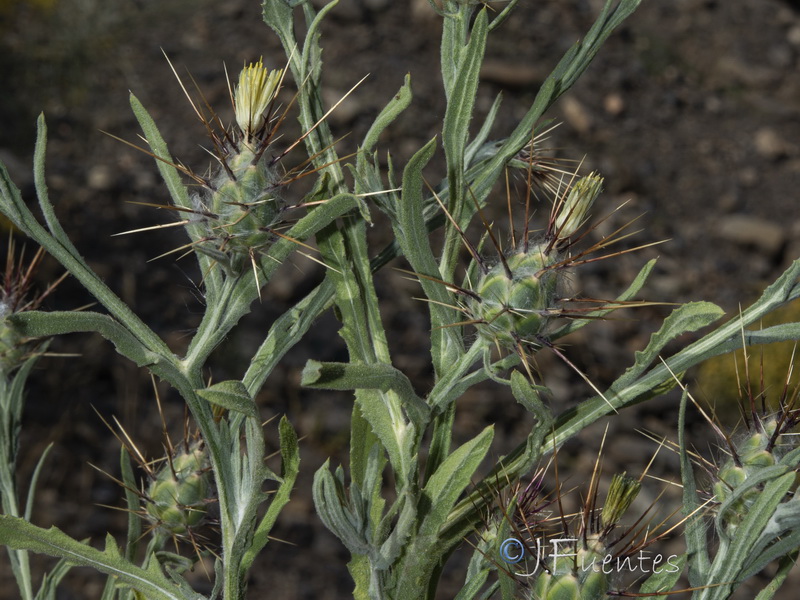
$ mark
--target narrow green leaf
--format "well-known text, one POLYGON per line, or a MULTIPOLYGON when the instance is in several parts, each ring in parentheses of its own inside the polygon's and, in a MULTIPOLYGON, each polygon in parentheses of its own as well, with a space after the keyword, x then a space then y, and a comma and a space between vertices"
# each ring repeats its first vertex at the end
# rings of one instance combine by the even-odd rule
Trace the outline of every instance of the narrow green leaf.
MULTIPOLYGON (((424 214, 423 182, 422 171, 434 154, 437 140, 433 138, 411 158, 403 173, 401 202, 399 211, 400 223, 393 223, 394 231, 403 253, 417 273, 431 277, 439 278, 440 274, 428 238, 424 214)), ((429 299, 449 303, 449 299, 443 285, 424 279, 420 282, 429 299)), ((440 312, 441 307, 431 304, 432 316, 434 311, 440 312)), ((441 317, 434 322, 438 325, 445 322, 441 317)))
POLYGON ((416 273, 421 274, 420 283, 427 297, 433 301, 429 303, 431 319, 431 351, 434 369, 438 376, 442 376, 447 354, 454 354, 454 350, 464 348, 459 328, 446 326, 459 321, 459 313, 447 306, 452 304, 451 296, 444 285, 428 278, 441 279, 441 275, 430 244, 424 213, 424 198, 422 192, 423 180, 422 171, 433 155, 436 143, 434 138, 414 155, 403 172, 401 202, 399 213, 399 223, 393 223, 394 233, 403 253, 416 273))
MULTIPOLYGON (((745 580, 759 573, 775 560, 779 560, 797 553, 800 548, 800 527, 795 529, 778 538, 772 538, 771 543, 764 551, 756 555, 758 549, 754 548, 751 554, 752 559, 747 562, 743 567, 741 572, 740 579, 745 580)), ((793 509, 797 510, 796 505, 793 509)))
POLYGON ((188 192, 176 168, 171 154, 153 119, 135 95, 130 94, 129 101, 134 114, 142 129, 146 140, 156 158, 156 164, 173 201, 176 206, 191 209, 193 208, 188 192))
POLYGON ((464 156, 479 80, 480 69, 483 59, 488 31, 488 23, 487 8, 479 12, 472 29, 469 42, 458 67, 452 93, 448 100, 442 133, 443 145, 448 162, 448 169, 459 169, 463 173, 464 156))
MULTIPOLYGON (((447 163, 447 179, 450 192, 447 207, 451 216, 462 230, 466 228, 475 211, 472 195, 475 192, 466 188, 465 163, 466 146, 469 136, 469 124, 472 117, 479 80, 480 70, 485 50, 488 31, 488 11, 485 7, 478 13, 471 31, 468 43, 462 52, 452 90, 447 99, 447 107, 443 123, 442 142, 447 163)), ((445 238, 439 263, 441 276, 447 280, 453 276, 462 244, 461 234, 455 226, 445 223, 445 238)), ((480 202, 483 198, 478 197, 476 201, 480 202)))
POLYGON ((373 600, 374 597, 370 595, 369 591, 370 583, 373 573, 369 559, 366 555, 353 555, 347 566, 354 583, 353 600, 373 600))
POLYGON ((215 405, 231 411, 239 412, 254 419, 258 419, 258 410, 254 400, 250 395, 245 385, 241 381, 235 380, 230 380, 217 383, 205 389, 196 390, 197 395, 202 398, 215 405))
POLYGON ((269 375, 277 364, 283 357, 305 334, 323 311, 330 307, 333 295, 333 282, 327 277, 322 283, 292 308, 278 318, 272 325, 265 339, 252 359, 243 380, 251 396, 255 396, 261 388, 269 375))
POLYGON ((38 460, 30 481, 28 491, 25 507, 24 514, 24 519, 30 521, 33 509, 37 484, 43 466, 49 454, 53 447, 54 443, 52 442, 48 444, 38 460))
POLYGON ((55 215, 54 207, 50 201, 45 176, 45 169, 47 138, 47 128, 43 112, 37 120, 37 137, 34 155, 34 182, 40 206, 48 228, 56 241, 75 258, 82 261, 81 257, 69 238, 55 215))
POLYGON ((410 74, 406 74, 403 85, 388 104, 384 108, 370 127, 362 143, 361 148, 361 153, 368 153, 372 151, 377 144, 380 134, 410 105, 412 94, 410 80, 410 74))
POLYGON ((58 587, 61 581, 66 575, 73 565, 64 559, 60 559, 50 571, 44 575, 39 589, 34 600, 56 600, 58 587))
POLYGON ((417 396, 409 379, 400 371, 391 365, 383 363, 364 364, 358 363, 334 363, 309 360, 303 370, 301 382, 303 386, 319 389, 350 390, 363 389, 375 389, 383 392, 394 391, 399 395, 407 412, 419 428, 426 423, 430 410, 423 400, 417 396))
MULTIPOLYGON (((312 488, 315 507, 320 518, 329 530, 333 532, 354 555, 363 554, 368 554, 370 547, 368 536, 369 523, 364 519, 364 515, 355 507, 348 506, 343 479, 343 474, 339 468, 335 475, 331 473, 328 460, 326 463, 316 471, 312 488)), ((351 485, 351 494, 355 487, 351 485)))
POLYGON ((683 488, 683 510, 687 518, 684 535, 687 547, 686 555, 689 563, 688 575, 690 584, 695 587, 708 584, 707 577, 711 567, 707 547, 706 528, 699 510, 700 504, 694 476, 693 467, 688 455, 686 435, 686 411, 688 400, 688 392, 684 391, 681 400, 679 412, 678 429, 679 452, 681 467, 681 477, 683 488))
POLYGON ((163 575, 157 565, 146 570, 130 563, 119 556, 119 552, 106 553, 74 540, 56 528, 43 529, 35 526, 22 519, 0 514, 0 543, 16 549, 23 549, 66 559, 77 565, 91 567, 102 572, 119 578, 120 581, 144 594, 150 600, 206 600, 202 595, 181 589, 163 575))
POLYGON ((767 525, 777 506, 794 483, 795 473, 791 472, 766 483, 762 492, 749 508, 747 514, 727 547, 719 550, 709 571, 706 584, 721 584, 716 587, 703 589, 696 600, 725 600, 740 580, 743 568, 751 556, 755 544, 767 525))
POLYGON ((450 455, 454 420, 455 419, 456 403, 451 401, 444 409, 439 411, 434 418, 428 455, 425 460, 425 478, 422 484, 425 484, 433 473, 435 473, 443 461, 450 455))
MULTIPOLYGON (((412 457, 408 455, 408 442, 413 441, 408 423, 403 422, 403 414, 399 409, 395 410, 396 406, 392 398, 387 398, 390 394, 372 390, 357 390, 356 395, 356 404, 354 408, 359 410, 386 451, 395 473, 402 481, 399 485, 404 483, 411 467, 412 457), (403 444, 402 437, 407 438, 403 444)), ((362 465, 363 457, 370 453, 375 440, 370 436, 360 440, 364 447, 355 450, 359 459, 357 463, 362 465)), ((351 448, 351 455, 355 449, 351 448)))
POLYGON ((473 162, 477 162, 476 155, 481 160, 485 159, 479 155, 481 155, 480 151, 488 145, 492 147, 496 147, 495 143, 489 144, 485 144, 499 111, 502 99, 502 93, 498 93, 478 133, 465 150, 464 159, 465 166, 472 166, 473 162))
MULTIPOLYGON (((666 592, 671 591, 676 584, 685 567, 687 560, 687 554, 682 554, 674 561, 670 562, 659 568, 654 568, 652 574, 644 581, 639 590, 639 594, 655 594, 659 592, 666 592)), ((661 595, 647 596, 652 600, 667 600, 672 596, 668 594, 661 595)))
MULTIPOLYGON (((162 178, 167 187, 172 201, 175 206, 191 209, 196 208, 192 202, 187 189, 176 167, 171 154, 153 119, 138 99, 130 93, 129 101, 134 114, 155 157, 155 163, 162 178)), ((200 252, 194 252, 204 276, 203 281, 207 300, 212 302, 218 293, 221 282, 221 270, 215 267, 213 260, 208 256, 200 252)), ((203 225, 199 222, 184 225, 185 230, 193 242, 200 240, 206 235, 203 225)))
POLYGON ((299 2, 288 3, 281 0, 264 0, 262 3, 262 17, 264 21, 279 37, 288 55, 296 46, 294 31, 294 21, 292 8, 299 2))
POLYGON ((491 569, 487 568, 473 574, 471 577, 470 576, 455 598, 455 600, 473 600, 478 594, 488 578, 491 569))
POLYGON ((552 420, 552 415, 541 399, 540 393, 548 389, 540 386, 534 386, 518 371, 511 372, 511 384, 512 392, 517 401, 527 410, 534 415, 540 424, 546 424, 546 428, 549 428, 549 424, 552 420))
POLYGON ((770 581, 755 598, 755 600, 771 600, 784 582, 795 565, 798 554, 796 550, 792 555, 782 558, 777 571, 770 581))
POLYGON ((29 311, 12 315, 11 319, 22 334, 31 337, 46 337, 81 332, 96 332, 113 343, 118 352, 141 367, 158 363, 161 357, 150 350, 126 328, 109 316, 89 311, 78 312, 70 311, 55 311, 51 312, 29 311))
POLYGON ((467 40, 471 18, 474 8, 465 2, 454 5, 450 2, 450 7, 442 11, 435 7, 435 0, 429 0, 434 9, 445 17, 442 30, 440 53, 440 59, 442 78, 444 86, 445 97, 449 99, 453 91, 461 62, 462 54, 467 40))
POLYGON ((407 541, 417 524, 416 518, 417 514, 415 503, 410 493, 406 491, 396 500, 390 512, 384 517, 382 525, 386 528, 396 520, 388 536, 384 539, 376 556, 377 560, 373 560, 373 567, 385 570, 392 566, 407 545, 407 541))
MULTIPOLYGON (((554 419, 553 415, 541 399, 540 392, 547 390, 538 386, 533 386, 519 371, 513 371, 511 375, 511 384, 512 392, 516 400, 535 416, 538 421, 527 438, 524 459, 517 468, 520 474, 528 472, 533 469, 540 459, 543 451, 543 440, 553 427, 554 419)), ((498 467, 501 477, 514 477, 511 473, 503 472, 505 456, 498 463, 498 467)))
POLYGON ((696 331, 713 323, 724 315, 724 311, 715 304, 708 302, 690 302, 676 309, 665 319, 659 331, 653 334, 647 346, 644 350, 635 353, 635 363, 613 384, 612 389, 618 389, 629 384, 649 367, 664 347, 671 341, 683 334, 696 331))
MULTIPOLYGON (((429 536, 433 539, 437 536, 440 528, 445 523, 450 512, 456 501, 470 483, 473 475, 488 451, 492 440, 494 431, 492 426, 488 426, 477 436, 454 451, 439 467, 429 479, 423 490, 423 497, 428 505, 425 510, 419 511, 425 516, 420 528, 420 537, 429 536)), ((437 540, 446 544, 448 540, 437 540)))
POLYGON ((5 216, 19 229, 27 233, 27 229, 25 225, 25 215, 19 208, 25 206, 19 188, 15 185, 11 179, 5 164, 0 161, 0 209, 5 216))
POLYGON ((255 531, 253 540, 242 561, 242 568, 245 572, 251 567, 255 559, 268 542, 269 534, 278 518, 279 513, 288 502, 299 472, 300 456, 297 435, 286 417, 282 417, 279 427, 281 454, 281 482, 276 492, 272 495, 268 509, 255 531))
POLYGON ((127 449, 123 446, 120 449, 120 462, 122 481, 125 486, 124 490, 128 514, 128 519, 125 556, 127 560, 133 562, 136 558, 138 543, 142 534, 142 518, 138 513, 141 509, 139 496, 136 492, 139 487, 135 478, 130 456, 127 449))

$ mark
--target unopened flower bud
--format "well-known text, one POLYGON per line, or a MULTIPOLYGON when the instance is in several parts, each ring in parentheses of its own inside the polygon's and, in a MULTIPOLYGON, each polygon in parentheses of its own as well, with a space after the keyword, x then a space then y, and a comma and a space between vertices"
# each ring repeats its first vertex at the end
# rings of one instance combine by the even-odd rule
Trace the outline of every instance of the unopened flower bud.
POLYGON ((262 129, 266 120, 265 113, 277 92, 282 76, 282 69, 270 71, 263 66, 263 62, 260 58, 258 63, 252 63, 241 71, 238 84, 234 94, 234 105, 236 122, 247 140, 262 129))
POLYGON ((207 464, 206 452, 201 444, 197 444, 185 451, 181 451, 163 466, 149 486, 147 495, 149 499, 146 505, 146 513, 156 526, 172 534, 182 535, 191 528, 201 525, 205 519, 212 492, 212 476, 207 464))
POLYGON ((590 209, 596 199, 602 191, 603 178, 594 172, 589 175, 581 178, 571 187, 555 218, 554 233, 559 239, 565 239, 571 236, 585 223, 590 209))
POLYGON ((601 514, 601 521, 604 528, 613 526, 617 524, 636 498, 641 488, 641 483, 637 480, 624 473, 614 475, 606 497, 606 501, 601 514))

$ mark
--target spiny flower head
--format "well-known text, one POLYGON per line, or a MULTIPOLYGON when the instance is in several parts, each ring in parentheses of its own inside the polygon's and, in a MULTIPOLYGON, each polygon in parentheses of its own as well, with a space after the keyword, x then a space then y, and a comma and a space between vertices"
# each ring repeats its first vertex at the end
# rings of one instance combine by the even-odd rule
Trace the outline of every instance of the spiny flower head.
MULTIPOLYGON (((767 481, 759 482, 765 469, 777 465, 793 450, 798 449, 797 435, 791 432, 800 420, 800 410, 784 407, 778 414, 763 418, 758 417, 746 435, 737 441, 729 441, 728 455, 716 471, 712 489, 717 511, 721 511, 718 521, 729 535, 741 524, 758 498, 767 481)), ((800 467, 800 458, 795 457, 793 465, 787 465, 796 470, 800 467)), ((783 475, 782 471, 775 476, 783 475)))
POLYGON ((207 516, 208 505, 212 502, 212 477, 205 449, 201 442, 195 442, 191 445, 181 449, 173 456, 169 457, 159 471, 155 473, 145 495, 145 513, 154 526, 172 535, 182 535, 203 524, 207 516))
MULTIPOLYGON (((693 402, 709 425, 723 441, 723 458, 717 462, 696 457, 696 463, 709 474, 712 479, 709 494, 717 531, 723 537, 731 536, 744 521, 768 484, 792 471, 800 472, 800 440, 795 430, 800 423, 800 385, 791 390, 790 383, 793 369, 791 365, 778 400, 779 411, 772 413, 768 411, 767 393, 763 385, 759 393, 755 394, 749 384, 739 392, 742 402, 741 409, 745 431, 729 434, 702 407, 687 391, 688 398, 693 402)), ((747 352, 745 352, 745 381, 750 381, 747 352)), ((794 364, 794 353, 791 354, 790 365, 794 364)))
POLYGON ((541 494, 543 472, 539 471, 529 486, 522 491, 519 485, 508 507, 501 506, 501 511, 506 517, 513 536, 500 546, 500 557, 520 578, 520 583, 530 582, 524 597, 534 600, 602 600, 612 593, 623 571, 639 561, 640 551, 652 541, 660 538, 660 534, 648 532, 643 539, 637 539, 641 533, 627 528, 619 534, 611 535, 637 496, 641 486, 639 481, 622 473, 613 477, 602 509, 597 506, 597 487, 599 472, 596 468, 591 481, 588 496, 580 513, 569 515, 563 513, 562 498, 546 498, 541 494), (558 506, 558 515, 552 515, 546 509, 558 506))
POLYGON ((557 258, 544 252, 541 245, 531 248, 519 248, 516 252, 482 273, 473 291, 475 295, 468 297, 467 308, 476 321, 479 335, 487 340, 508 348, 515 348, 522 340, 532 340, 543 332, 558 296, 559 279, 557 271, 551 268, 557 258))
POLYGON ((212 142, 212 153, 219 165, 204 177, 178 163, 169 163, 199 184, 199 191, 191 196, 191 206, 179 206, 175 208, 188 217, 179 223, 186 226, 192 242, 173 251, 189 248, 208 256, 229 273, 239 275, 250 263, 257 274, 257 256, 264 253, 278 235, 275 230, 284 222, 283 212, 290 208, 280 193, 281 188, 292 181, 292 170, 280 172, 276 165, 288 150, 275 156, 267 154, 286 115, 277 113, 274 106, 283 79, 283 69, 268 71, 261 59, 242 68, 235 90, 229 89, 235 115, 235 124, 227 129, 205 99, 196 103, 177 77, 197 116, 204 126, 212 142))
MULTIPOLYGON (((468 244, 473 257, 473 271, 478 275, 458 290, 467 297, 463 309, 477 329, 479 337, 500 347, 519 352, 525 347, 537 346, 547 332, 550 321, 554 318, 564 316, 578 318, 582 309, 573 312, 566 304, 572 300, 565 297, 565 279, 570 268, 585 262, 584 257, 597 248, 593 247, 578 253, 573 253, 575 244, 583 237, 581 230, 588 222, 590 209, 601 192, 603 179, 595 173, 579 178, 573 173, 566 183, 562 181, 552 203, 553 207, 544 233, 537 238, 529 232, 527 222, 525 230, 519 242, 512 233, 513 250, 509 253, 502 250, 490 230, 489 234, 498 251, 499 261, 491 266, 468 244)), ((604 246, 614 241, 606 240, 604 246)))
POLYGON ((567 511, 566 495, 557 479, 555 494, 544 493, 544 468, 538 471, 529 485, 512 484, 507 492, 498 494, 497 501, 504 522, 499 528, 503 535, 495 551, 500 560, 495 564, 525 588, 521 596, 530 600, 600 600, 613 595, 627 595, 616 592, 625 581, 660 565, 675 573, 679 568, 676 555, 662 556, 649 550, 650 546, 662 539, 678 525, 669 526, 668 522, 679 512, 681 507, 653 527, 655 502, 635 519, 632 526, 622 524, 639 493, 646 471, 638 479, 623 473, 613 475, 602 507, 600 500, 602 448, 597 456, 587 490, 580 493, 582 507, 576 512, 567 511))

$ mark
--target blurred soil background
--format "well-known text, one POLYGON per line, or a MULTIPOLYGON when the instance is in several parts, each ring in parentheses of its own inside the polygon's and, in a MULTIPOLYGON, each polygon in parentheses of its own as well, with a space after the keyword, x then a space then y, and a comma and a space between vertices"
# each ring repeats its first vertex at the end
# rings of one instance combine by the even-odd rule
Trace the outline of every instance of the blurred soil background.
MULTIPOLYGON (((781 0, 649 0, 611 37, 581 80, 546 116, 562 123, 545 142, 562 158, 584 159, 583 169, 601 171, 607 188, 594 212, 602 216, 628 201, 594 232, 595 239, 640 216, 631 245, 666 240, 657 247, 581 267, 575 275, 574 288, 590 298, 614 298, 649 258, 660 257, 643 297, 672 303, 703 299, 717 303, 731 316, 756 298, 800 252, 800 3, 781 0)), ((186 242, 177 228, 114 238, 111 234, 171 221, 173 215, 134 203, 168 203, 153 160, 100 132, 105 131, 137 144, 139 129, 127 102, 130 91, 149 109, 175 157, 200 173, 209 166, 208 143, 163 54, 167 55, 188 86, 190 74, 225 123, 233 120, 224 68, 235 78, 242 64, 263 57, 268 67, 281 67, 285 60, 276 38, 262 22, 257 0, 130 0, 1 0, 0 5, 0 157, 27 199, 34 202, 31 168, 36 116, 43 111, 48 125, 47 181, 61 221, 87 262, 180 354, 203 313, 198 275, 190 258, 149 260, 186 242)), ((162 456, 160 428, 150 377, 122 359, 99 336, 73 335, 52 341, 52 352, 81 354, 79 358, 43 358, 30 382, 19 462, 20 481, 25 483, 46 444, 56 444, 42 475, 33 521, 40 526, 56 525, 75 537, 100 540, 106 531, 124 532, 125 514, 96 505, 122 506, 121 488, 90 466, 118 474, 119 444, 99 418, 116 416, 148 457, 162 456)), ((425 0, 341 0, 323 28, 326 101, 331 105, 367 73, 369 77, 329 118, 343 154, 354 151, 373 119, 410 73, 415 101, 381 139, 380 154, 390 151, 397 168, 440 129, 444 106, 438 63, 439 20, 425 0)), ((351 597, 346 550, 315 516, 309 488, 313 472, 330 456, 335 465, 346 460, 350 395, 310 393, 297 384, 306 359, 347 360, 334 318, 327 314, 274 373, 257 399, 265 419, 287 414, 301 436, 302 477, 273 534, 295 545, 270 544, 252 572, 252 597, 322 600, 351 597)), ((499 91, 505 98, 492 137, 506 136, 531 104, 539 85, 566 49, 586 32, 603 4, 600 0, 521 1, 514 14, 490 40, 477 110, 483 116, 499 91)), ((661 307, 626 312, 620 319, 591 325, 569 340, 565 351, 601 389, 621 373, 670 309, 661 307)), ((263 299, 217 355, 210 375, 216 381, 239 376, 271 323, 325 276, 315 263, 296 255, 268 285, 263 299)), ((432 382, 426 347, 428 324, 417 286, 389 268, 376 278, 396 363, 423 391, 432 382)), ((673 394, 609 420, 605 470, 639 473, 657 447, 635 429, 675 439, 676 399, 673 394)), ((459 400, 457 443, 496 421, 495 457, 522 442, 532 422, 505 391, 483 384, 459 400)), ((707 375, 690 374, 689 382, 698 398, 717 404, 728 426, 737 422, 736 383, 728 366, 707 375)), ((593 394, 586 384, 553 356, 542 354, 537 364, 559 410, 593 394)), ((606 424, 602 422, 565 446, 558 459, 576 484, 588 477, 606 424)), ((92 572, 76 568, 66 580, 61 599, 98 598, 104 581, 92 572)), ((74 280, 67 280, 45 306, 66 311, 93 302, 74 280)), ((160 388, 174 440, 182 436, 182 404, 170 391, 160 388)), ((0 559, 0 600, 18 597, 6 558, 0 559)), ((677 458, 663 450, 652 470, 675 480, 677 458)), ((369 233, 375 252, 391 239, 388 224, 379 218, 369 233)), ((39 273, 42 284, 61 275, 62 269, 50 259, 39 273)), ((463 573, 447 573, 442 598, 451 598, 463 573)), ((492 208, 498 224, 503 224, 505 193, 498 189, 492 208)), ((692 433, 703 451, 713 437, 697 423, 692 433)), ((276 154, 299 134, 291 117, 276 154)), ((643 507, 664 487, 653 481, 642 494, 643 507)), ((787 371, 781 353, 767 354, 778 375, 787 371)), ((441 155, 426 175, 437 182, 443 175, 441 155)), ((674 491, 663 500, 672 511, 680 500, 674 491)), ((195 570, 198 589, 209 588, 201 569, 195 570)), ((283 101, 289 102, 294 82, 288 82, 283 101)), ((266 426, 276 446, 275 422, 266 426)), ((746 588, 740 598, 754 598, 754 588, 746 588)), ((291 154, 284 162, 289 167, 301 159, 291 154)))

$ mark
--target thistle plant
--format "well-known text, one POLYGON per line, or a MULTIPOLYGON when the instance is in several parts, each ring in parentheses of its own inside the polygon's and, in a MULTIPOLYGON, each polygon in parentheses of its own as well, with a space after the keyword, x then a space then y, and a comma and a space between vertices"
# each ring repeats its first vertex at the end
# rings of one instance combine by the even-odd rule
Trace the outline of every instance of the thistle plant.
MULTIPOLYGON (((592 423, 668 392, 692 366, 744 346, 799 338, 798 323, 747 330, 765 314, 800 296, 798 260, 748 309, 668 356, 669 343, 717 323, 723 310, 705 301, 676 307, 616 381, 602 391, 596 384, 569 408, 548 400, 548 376, 535 368, 534 353, 551 352, 577 370, 558 340, 615 310, 647 304, 643 289, 656 261, 648 261, 626 289, 606 300, 589 299, 567 285, 570 270, 647 246, 624 247, 625 227, 604 238, 593 226, 597 215, 611 213, 601 194, 603 175, 564 168, 544 157, 536 141, 547 130, 546 111, 577 81, 610 35, 640 5, 638 0, 608 0, 585 36, 567 51, 543 83, 527 112, 511 131, 499 131, 500 96, 479 123, 475 107, 487 39, 515 14, 516 0, 497 6, 462 0, 430 1, 442 22, 441 71, 446 106, 441 131, 401 166, 389 158, 383 168, 381 136, 405 110, 415 110, 410 77, 404 79, 350 157, 339 156, 336 141, 323 100, 322 24, 338 3, 334 0, 317 10, 305 0, 264 0, 262 16, 285 50, 286 63, 249 62, 229 86, 235 120, 227 125, 206 100, 192 101, 215 162, 204 176, 174 158, 145 107, 131 94, 131 106, 172 201, 167 210, 179 218, 155 227, 175 230, 175 251, 195 258, 204 302, 203 317, 181 357, 91 269, 71 241, 49 197, 45 174, 47 127, 40 116, 34 162, 35 188, 43 223, 30 208, 4 168, 0 168, 0 211, 95 297, 98 307, 82 311, 43 311, 35 304, 2 314, 2 354, 19 369, 0 391, 4 414, 3 448, 16 448, 21 401, 31 340, 72 333, 98 332, 126 358, 164 382, 181 397, 198 435, 146 463, 147 484, 139 486, 126 442, 120 456, 121 500, 131 515, 126 536, 107 535, 103 548, 31 522, 32 493, 25 512, 17 509, 13 452, 4 461, 0 542, 8 547, 23 599, 55 598, 56 585, 70 565, 89 566, 108 576, 103 599, 244 599, 250 576, 297 481, 300 449, 290 413, 279 425, 280 471, 265 465, 267 441, 257 397, 282 359, 324 312, 333 309, 348 356, 347 362, 324 362, 309 354, 300 382, 308 388, 353 392, 348 464, 320 467, 310 490, 319 519, 348 548, 354 597, 361 599, 434 598, 449 560, 475 529, 484 529, 457 598, 517 597, 498 558, 505 528, 495 499, 510 483, 527 477, 546 456, 592 423), (265 302, 265 286, 294 252, 308 252, 326 267, 323 281, 272 324, 238 377, 212 383, 207 376, 215 355, 256 302, 265 302), (429 318, 431 385, 424 391, 394 364, 372 274, 393 261, 418 279, 429 318), (533 418, 529 431, 510 453, 494 458, 492 424, 456 447, 453 434, 460 399, 474 386, 488 380, 505 387, 533 418), (522 173, 525 214, 512 216, 505 235, 485 216, 510 201, 498 183, 513 172, 522 173), (214 562, 212 591, 203 596, 184 575, 198 555, 214 562), (28 551, 61 559, 35 595, 26 559, 28 551), (192 544, 183 557, 165 547, 170 538, 195 540, 195 530, 213 520, 208 544, 192 544), (394 242, 377 249, 367 239, 367 226, 390 225, 394 242), (287 142, 280 129, 288 118, 297 119, 303 134, 287 142), (439 152, 446 175, 436 182, 425 169, 439 152), (306 158, 289 168, 283 162, 299 150, 306 158), (301 177, 311 183, 305 193, 290 185, 301 177), (298 91, 290 100, 281 89, 291 80, 298 91)), ((719 471, 713 508, 700 501, 680 423, 687 550, 669 569, 637 582, 640 593, 660 598, 675 586, 685 566, 695 598, 729 598, 736 583, 778 560, 781 574, 758 599, 773 597, 800 545, 792 487, 798 453, 777 451, 792 419, 773 425, 765 420, 719 471), (703 525, 710 519, 718 523, 719 541, 712 564, 703 525)), ((575 531, 574 554, 595 558, 613 549, 620 522, 645 481, 622 476, 615 478, 601 510, 595 482, 575 531)), ((618 592, 614 578, 583 573, 565 563, 564 570, 552 569, 526 588, 525 595, 541 600, 602 597, 618 592)), ((623 546, 628 554, 644 548, 639 542, 623 546)))

